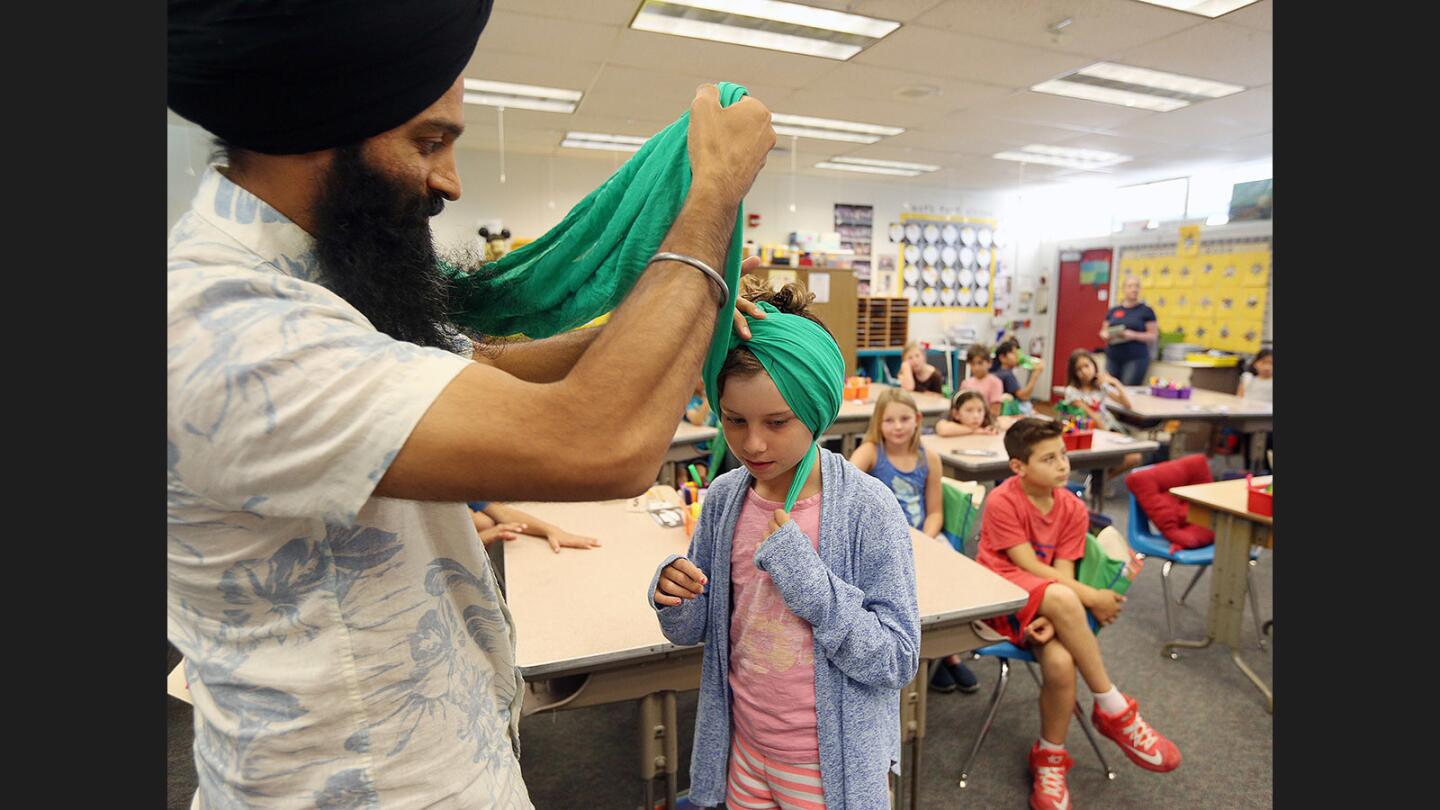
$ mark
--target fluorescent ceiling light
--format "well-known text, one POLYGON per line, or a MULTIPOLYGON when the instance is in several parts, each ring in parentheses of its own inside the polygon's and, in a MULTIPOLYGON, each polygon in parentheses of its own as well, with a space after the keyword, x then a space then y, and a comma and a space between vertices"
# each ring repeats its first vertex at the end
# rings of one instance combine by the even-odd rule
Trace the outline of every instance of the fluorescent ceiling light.
POLYGON ((464 83, 465 92, 463 98, 466 103, 511 108, 563 113, 573 113, 583 95, 582 91, 465 78, 464 83))
POLYGON ((1147 3, 1212 18, 1218 17, 1236 9, 1252 4, 1259 0, 1139 0, 1147 3))
POLYGON ((1031 86, 1033 91, 1162 112, 1182 108, 1192 103, 1230 95, 1247 89, 1242 86, 1114 63, 1099 62, 1065 76, 1031 86))
POLYGON ((632 152, 638 151, 648 139, 644 137, 570 131, 561 142, 562 147, 611 151, 632 152))
POLYGON ((993 158, 1018 162, 1049 165, 1086 170, 1098 170, 1134 159, 1130 156, 1098 150, 1060 147, 1037 144, 1030 144, 1017 151, 1003 151, 992 155, 993 158))
POLYGON ((898 28, 898 22, 775 0, 645 0, 630 25, 631 29, 696 38, 845 61, 898 28))
POLYGON ((901 128, 856 122, 779 113, 773 113, 772 124, 777 135, 786 135, 865 144, 877 143, 881 137, 902 134, 905 130, 901 128))
POLYGON ((854 165, 909 170, 921 172, 933 172, 942 168, 937 165, 860 158, 844 157, 833 157, 830 162, 854 165))
POLYGON ((815 168, 847 171, 874 174, 910 177, 918 176, 923 172, 910 170, 877 166, 847 164, 828 161, 823 161, 815 164, 815 168))

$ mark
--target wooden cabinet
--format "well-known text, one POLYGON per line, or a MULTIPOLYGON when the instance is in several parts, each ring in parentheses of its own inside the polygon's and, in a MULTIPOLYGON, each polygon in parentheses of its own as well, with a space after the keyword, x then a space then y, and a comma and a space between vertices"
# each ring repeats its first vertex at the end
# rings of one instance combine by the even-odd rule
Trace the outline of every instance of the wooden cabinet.
POLYGON ((856 341, 858 348, 902 348, 908 341, 909 301, 902 297, 859 297, 856 301, 856 341))

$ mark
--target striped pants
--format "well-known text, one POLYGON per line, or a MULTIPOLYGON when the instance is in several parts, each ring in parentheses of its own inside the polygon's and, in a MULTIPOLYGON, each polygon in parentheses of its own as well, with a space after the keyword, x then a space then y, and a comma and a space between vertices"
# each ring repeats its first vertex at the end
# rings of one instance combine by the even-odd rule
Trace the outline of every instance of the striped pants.
POLYGON ((825 810, 819 764, 794 764, 778 762, 759 753, 751 743, 732 729, 732 747, 726 798, 726 806, 734 810, 825 810))

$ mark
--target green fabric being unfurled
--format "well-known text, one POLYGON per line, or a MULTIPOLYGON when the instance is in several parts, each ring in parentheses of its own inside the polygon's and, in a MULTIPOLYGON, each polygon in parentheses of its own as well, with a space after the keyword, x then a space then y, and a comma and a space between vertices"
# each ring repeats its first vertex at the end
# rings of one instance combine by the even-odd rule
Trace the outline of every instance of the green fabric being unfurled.
MULTIPOLYGON (((722 350, 707 357, 702 374, 707 392, 717 392, 719 372, 729 351, 738 346, 746 347, 756 356, 793 412, 812 432, 812 444, 797 467, 785 501, 785 511, 791 510, 818 457, 818 439, 822 431, 834 422, 842 405, 845 370, 844 358, 834 340, 820 325, 802 316, 782 313, 767 301, 757 304, 766 315, 764 319, 747 318, 752 335, 750 340, 743 340, 729 328, 720 333, 727 339, 722 350)), ((718 411, 719 402, 712 398, 712 407, 718 411)))
MULTIPOLYGON (((685 201, 691 182, 688 143, 689 111, 651 138, 609 179, 580 202, 549 232, 469 276, 452 267, 442 268, 450 283, 453 322, 486 335, 522 334, 535 340, 573 329, 613 309, 627 295, 664 239, 685 201)), ((720 310, 711 344, 713 354, 731 329, 740 262, 743 204, 738 211, 723 272, 732 293, 720 310)), ((719 81, 720 105, 726 108, 748 94, 744 86, 719 81)))

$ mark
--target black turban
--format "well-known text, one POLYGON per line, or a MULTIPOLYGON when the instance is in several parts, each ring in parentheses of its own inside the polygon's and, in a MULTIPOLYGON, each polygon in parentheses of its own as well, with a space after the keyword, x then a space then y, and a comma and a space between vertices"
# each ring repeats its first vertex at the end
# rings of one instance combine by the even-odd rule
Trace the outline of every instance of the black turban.
POLYGON ((461 74, 488 19, 494 0, 170 0, 168 11, 168 107, 236 147, 269 154, 298 154, 354 143, 400 126, 439 99, 461 74))

